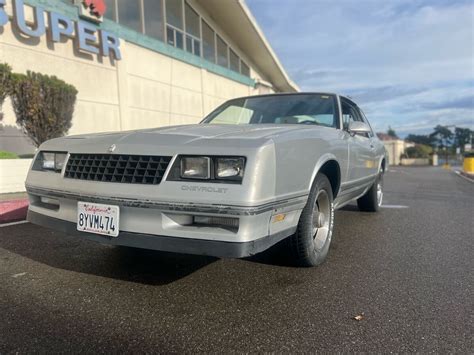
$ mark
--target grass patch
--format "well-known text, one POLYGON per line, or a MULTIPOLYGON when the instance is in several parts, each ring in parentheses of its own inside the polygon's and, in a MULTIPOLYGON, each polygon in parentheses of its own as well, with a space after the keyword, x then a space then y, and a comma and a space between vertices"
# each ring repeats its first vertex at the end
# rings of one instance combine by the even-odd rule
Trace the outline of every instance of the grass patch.
POLYGON ((18 159, 19 157, 18 155, 12 152, 6 151, 0 151, 0 159, 18 159))

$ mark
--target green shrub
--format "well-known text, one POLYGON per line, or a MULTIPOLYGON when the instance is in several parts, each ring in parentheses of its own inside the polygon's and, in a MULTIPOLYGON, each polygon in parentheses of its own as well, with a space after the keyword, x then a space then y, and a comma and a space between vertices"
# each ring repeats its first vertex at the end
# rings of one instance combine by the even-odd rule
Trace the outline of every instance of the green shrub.
POLYGON ((28 71, 26 75, 20 74, 14 74, 11 95, 13 108, 15 112, 18 124, 32 141, 37 146, 49 139, 60 137, 66 135, 72 124, 72 120, 77 93, 77 91, 74 86, 68 84, 54 76, 50 76, 28 71))
POLYGON ((433 149, 430 146, 422 144, 417 144, 413 147, 410 147, 406 149, 406 156, 409 158, 429 158, 429 156, 433 153, 433 149))
POLYGON ((8 64, 4 64, 0 63, 0 111, 5 99, 8 95, 9 95, 11 90, 12 76, 11 68, 8 64))
POLYGON ((17 159, 19 158, 18 155, 12 152, 6 151, 0 151, 0 159, 17 159))

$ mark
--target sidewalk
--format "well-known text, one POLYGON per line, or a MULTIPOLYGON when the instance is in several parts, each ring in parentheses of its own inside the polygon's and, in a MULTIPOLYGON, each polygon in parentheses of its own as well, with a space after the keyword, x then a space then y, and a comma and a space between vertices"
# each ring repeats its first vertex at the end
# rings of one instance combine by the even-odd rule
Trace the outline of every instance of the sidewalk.
POLYGON ((25 220, 28 207, 28 201, 26 193, 11 193, 9 194, 0 194, 0 224, 8 223, 25 220))

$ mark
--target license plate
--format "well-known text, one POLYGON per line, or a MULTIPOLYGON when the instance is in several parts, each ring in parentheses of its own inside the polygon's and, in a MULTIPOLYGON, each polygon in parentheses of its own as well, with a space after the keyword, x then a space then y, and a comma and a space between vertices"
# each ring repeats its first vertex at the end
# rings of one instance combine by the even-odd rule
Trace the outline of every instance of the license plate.
POLYGON ((119 233, 119 206, 96 204, 98 203, 78 202, 77 215, 77 230, 79 231, 92 233, 114 237, 117 237, 119 233))

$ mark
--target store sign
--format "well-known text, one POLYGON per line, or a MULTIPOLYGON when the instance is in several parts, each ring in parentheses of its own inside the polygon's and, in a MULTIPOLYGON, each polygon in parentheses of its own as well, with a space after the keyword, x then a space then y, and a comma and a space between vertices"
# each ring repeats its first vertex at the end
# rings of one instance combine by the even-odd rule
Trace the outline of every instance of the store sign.
MULTIPOLYGON (((111 56, 117 60, 121 60, 120 40, 117 36, 109 32, 102 30, 95 25, 87 21, 74 21, 58 13, 45 11, 42 7, 33 7, 34 23, 29 25, 25 18, 24 0, 13 0, 13 16, 12 21, 24 36, 36 38, 44 36, 48 34, 51 42, 60 42, 62 36, 73 38, 78 49, 82 51, 105 56, 111 56), (44 20, 47 13, 47 19, 48 23, 44 20)), ((89 8, 101 17, 101 13, 105 12, 105 8, 100 5, 102 0, 91 1, 87 1, 89 8)), ((8 16, 4 8, 7 0, 0 0, 0 26, 6 25, 8 21, 8 16)))

